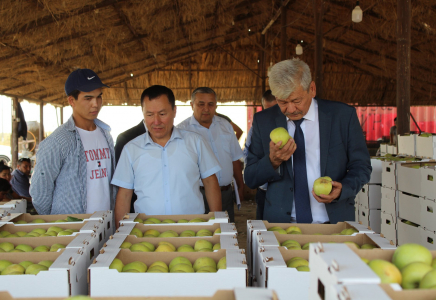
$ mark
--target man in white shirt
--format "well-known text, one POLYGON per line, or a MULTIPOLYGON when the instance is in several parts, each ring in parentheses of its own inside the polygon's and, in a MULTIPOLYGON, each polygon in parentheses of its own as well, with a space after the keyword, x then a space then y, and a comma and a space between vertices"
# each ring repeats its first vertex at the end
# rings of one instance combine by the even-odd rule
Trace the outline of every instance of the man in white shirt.
MULTIPOLYGON (((223 118, 216 116, 217 101, 215 92, 211 89, 207 87, 200 87, 193 91, 191 98, 191 106, 193 110, 193 115, 180 123, 177 127, 183 129, 195 132, 203 136, 204 140, 208 142, 220 164, 221 170, 217 174, 222 196, 222 209, 227 211, 231 222, 234 222, 234 208, 232 187, 231 185, 233 176, 235 178, 240 199, 243 199, 243 192, 244 184, 242 174, 242 168, 239 160, 243 154, 232 127, 228 121, 223 118)), ((207 201, 204 198, 205 205, 208 213, 207 201)), ((201 186, 201 190, 204 196, 204 191, 201 186)))
POLYGON ((176 115, 176 110, 174 94, 168 87, 156 85, 147 89, 142 93, 141 101, 147 132, 128 142, 123 149, 112 181, 119 189, 116 200, 115 215, 116 227, 126 213, 130 211, 130 202, 134 191, 138 198, 134 204, 135 212, 144 213, 151 215, 200 214, 206 212, 199 186, 200 178, 203 182, 207 201, 211 211, 221 211, 221 194, 216 175, 221 169, 218 162, 209 146, 199 134, 174 127, 174 119, 176 115))

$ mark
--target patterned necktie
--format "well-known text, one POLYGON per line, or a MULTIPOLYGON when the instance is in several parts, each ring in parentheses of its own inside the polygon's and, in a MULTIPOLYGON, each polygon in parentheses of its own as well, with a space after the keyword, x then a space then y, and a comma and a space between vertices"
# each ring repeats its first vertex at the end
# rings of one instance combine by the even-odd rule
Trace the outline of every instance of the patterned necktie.
POLYGON ((308 186, 306 165, 305 148, 305 144, 304 135, 302 130, 300 126, 304 119, 303 117, 301 120, 293 121, 296 127, 295 130, 294 138, 297 148, 293 155, 294 184, 294 198, 296 211, 296 215, 297 223, 313 223, 312 215, 310 203, 309 189, 308 186))

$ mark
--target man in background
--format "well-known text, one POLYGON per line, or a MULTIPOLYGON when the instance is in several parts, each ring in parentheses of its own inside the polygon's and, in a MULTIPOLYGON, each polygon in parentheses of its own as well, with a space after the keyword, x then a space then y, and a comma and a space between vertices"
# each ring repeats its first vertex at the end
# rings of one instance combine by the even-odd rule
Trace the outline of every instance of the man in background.
POLYGON ((390 129, 390 144, 393 145, 397 146, 397 119, 395 116, 394 123, 394 127, 393 125, 390 129))
POLYGON ((20 158, 17 163, 17 167, 11 174, 12 178, 10 182, 13 191, 20 196, 28 198, 31 198, 30 193, 29 195, 30 183, 29 178, 31 170, 31 162, 29 158, 20 158))
MULTIPOLYGON (((263 185, 258 187, 255 198, 257 206, 256 211, 256 220, 263 220, 263 213, 265 202, 266 193, 268 182, 263 185)), ((277 104, 276 99, 274 95, 272 95, 271 90, 268 90, 263 93, 261 101, 263 110, 267 109, 277 104)), ((248 150, 251 143, 251 139, 253 131, 253 127, 251 127, 248 133, 244 149, 243 151, 244 155, 244 165, 246 166, 247 164, 248 150)))

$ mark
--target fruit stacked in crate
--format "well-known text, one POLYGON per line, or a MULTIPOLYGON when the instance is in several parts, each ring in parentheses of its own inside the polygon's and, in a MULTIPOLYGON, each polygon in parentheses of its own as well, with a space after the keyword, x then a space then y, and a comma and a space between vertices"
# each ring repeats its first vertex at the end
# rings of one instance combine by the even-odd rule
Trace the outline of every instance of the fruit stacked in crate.
POLYGON ((362 187, 356 197, 355 204, 355 210, 358 215, 356 221, 362 224, 371 228, 375 233, 380 233, 381 213, 381 195, 382 173, 382 158, 371 158, 372 173, 371 174, 370 181, 362 187))
POLYGON ((192 296, 212 296, 218 289, 245 287, 247 282, 247 265, 244 251, 239 248, 236 237, 236 229, 234 224, 215 222, 210 221, 218 219, 215 213, 215 219, 189 215, 171 216, 171 220, 161 218, 169 218, 169 216, 135 216, 134 222, 122 221, 115 233, 104 246, 96 260, 89 269, 90 296, 173 296, 177 295, 192 296), (171 281, 171 288, 162 289, 161 281, 171 281), (142 287, 141 282, 147 282, 147 290, 142 287), (179 220, 193 220, 190 224, 179 220))
MULTIPOLYGON (((436 261, 436 251, 431 251, 419 244, 405 244, 394 250, 383 250, 379 249, 367 250, 360 250, 343 245, 322 243, 310 245, 309 265, 312 269, 310 281, 310 299, 336 299, 342 294, 346 296, 343 292, 345 286, 367 285, 370 292, 372 285, 385 284, 395 284, 397 288, 406 290, 429 289, 436 287, 436 272, 434 268, 436 261)), ((419 299, 414 296, 408 299, 419 299)), ((356 292, 363 288, 355 288, 356 292)), ((341 299, 352 299, 354 298, 338 298, 341 299)), ((376 293, 370 296, 375 297, 376 293)), ((408 294, 412 296, 413 292, 408 294)))
POLYGON ((147 215, 143 213, 129 213, 124 216, 120 223, 139 223, 152 225, 159 224, 165 225, 166 224, 182 224, 186 223, 195 224, 210 225, 216 223, 229 223, 229 218, 227 212, 210 212, 207 214, 177 215, 147 215))
POLYGON ((109 222, 105 222, 104 217, 108 217, 112 221, 112 211, 90 215, 69 215, 31 216, 23 213, 16 216, 10 216, 6 223, 0 223, 0 270, 2 277, 0 284, 0 290, 8 291, 13 297, 67 297, 71 295, 88 294, 87 273, 87 268, 96 257, 101 247, 106 242, 103 238, 109 222), (23 284, 30 288, 22 289, 23 284), (80 219, 85 216, 89 219, 80 219), (103 218, 97 218, 98 214, 103 218), (90 219, 93 215, 96 219, 90 219), (55 220, 63 220, 55 223, 55 220))

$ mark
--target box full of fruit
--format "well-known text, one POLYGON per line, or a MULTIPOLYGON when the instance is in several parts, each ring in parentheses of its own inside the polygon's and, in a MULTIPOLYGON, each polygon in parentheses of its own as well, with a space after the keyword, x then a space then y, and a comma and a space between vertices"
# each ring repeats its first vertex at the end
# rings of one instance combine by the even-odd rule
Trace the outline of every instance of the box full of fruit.
POLYGON ((435 145, 436 139, 436 135, 432 135, 431 133, 421 133, 420 135, 416 137, 416 156, 426 158, 432 159, 436 159, 436 149, 434 145, 435 145))
POLYGON ((229 221, 227 212, 211 212, 207 214, 187 215, 148 215, 141 213, 127 213, 124 217, 119 223, 129 223, 133 222, 138 223, 153 225, 157 225, 159 224, 163 225, 168 224, 184 224, 188 223, 193 224, 210 225, 216 223, 228 223, 229 221))
POLYGON ((91 297, 98 296, 111 296, 115 297, 130 296, 211 296, 218 290, 245 287, 247 282, 247 269, 245 257, 242 250, 228 250, 222 249, 216 252, 186 252, 182 253, 168 252, 156 252, 150 253, 132 252, 128 249, 103 249, 92 265, 88 269, 89 275, 90 293, 91 297), (143 286, 146 281, 146 287, 143 286))

